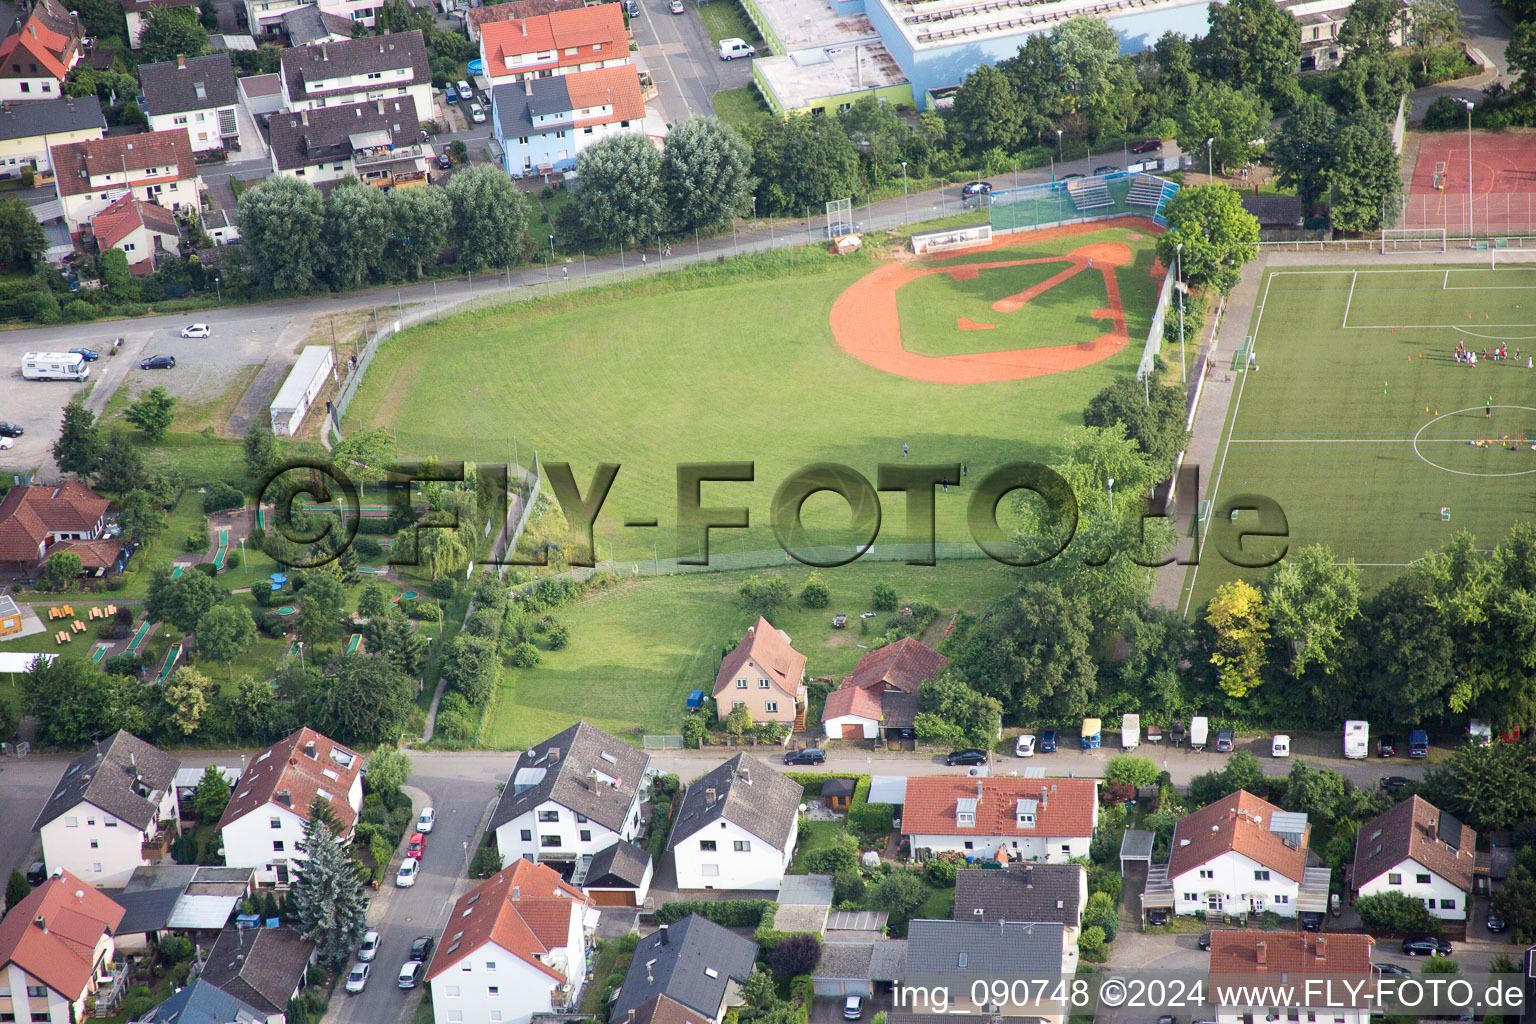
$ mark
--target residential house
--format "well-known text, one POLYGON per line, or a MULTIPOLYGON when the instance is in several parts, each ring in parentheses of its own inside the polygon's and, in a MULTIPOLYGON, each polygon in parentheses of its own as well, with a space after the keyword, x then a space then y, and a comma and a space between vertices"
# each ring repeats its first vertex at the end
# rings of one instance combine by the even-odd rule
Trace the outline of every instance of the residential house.
POLYGON ((645 134, 645 108, 636 68, 624 65, 545 78, 532 78, 495 87, 491 92, 493 132, 503 151, 503 166, 509 175, 518 177, 533 173, 546 174, 571 170, 582 150, 617 134, 645 134))
POLYGON ((811 973, 814 995, 842 999, 851 996, 871 997, 884 986, 891 985, 905 977, 908 941, 904 939, 887 939, 882 937, 857 942, 827 941, 823 943, 819 962, 811 973))
POLYGON ((1472 829, 1415 794, 1362 825, 1358 831, 1350 885, 1356 897, 1394 892, 1422 901, 1436 919, 1466 921, 1473 888, 1477 837, 1472 829))
POLYGON ((304 726, 256 756, 245 771, 219 822, 226 866, 255 868, 257 884, 290 885, 297 866, 306 856, 300 847, 311 804, 317 798, 327 801, 337 822, 339 840, 350 838, 362 806, 361 755, 304 726))
POLYGON ((188 9, 196 17, 199 0, 121 0, 126 21, 129 47, 133 50, 140 50, 142 31, 150 11, 156 9, 164 10, 178 8, 188 9))
POLYGON ((269 118, 270 155, 274 172, 318 185, 351 176, 376 187, 410 187, 429 184, 429 165, 435 154, 431 146, 420 142, 414 105, 406 97, 307 110, 280 112, 269 118))
POLYGON ((677 1024, 699 1020, 719 1024, 730 1007, 743 1004, 738 990, 752 972, 757 953, 756 943, 694 913, 641 939, 636 948, 608 1017, 613 1024, 677 1024), (686 1016, 667 1004, 650 1006, 660 996, 684 1009, 686 1016))
POLYGON ((642 906, 645 902, 653 877, 654 867, 651 856, 643 849, 631 842, 617 841, 592 857, 579 882, 580 887, 599 906, 642 906))
POLYGON ((79 16, 59 0, 35 0, 35 2, 0 2, 0 101, 51 99, 62 93, 62 84, 68 72, 82 57, 84 38, 79 16))
POLYGON ((304 989, 308 967, 315 960, 314 944, 304 940, 287 927, 274 928, 227 928, 219 934, 208 953, 200 976, 202 980, 263 1015, 264 1024, 286 1024, 287 1004, 304 989))
POLYGON ((18 572, 34 571, 54 551, 73 551, 81 556, 85 572, 96 574, 111 569, 120 569, 126 558, 122 543, 102 538, 110 502, 77 481, 69 480, 57 485, 14 486, 0 501, 0 568, 18 572))
POLYGON ((599 913, 592 901, 548 866, 520 859, 469 892, 454 904, 426 978, 431 988, 431 1003, 437 1024, 498 1021, 504 1024, 527 1024, 535 1014, 571 1010, 579 1004, 599 913))
POLYGON ((99 101, 94 95, 80 98, 59 97, 21 102, 0 102, 0 178, 18 177, 27 166, 42 174, 52 173, 50 148, 55 145, 102 139, 105 131, 105 122, 99 101))
POLYGON ((494 85, 630 64, 628 40, 621 8, 618 3, 606 3, 513 20, 483 23, 480 27, 480 52, 485 74, 494 85))
POLYGON ((265 1024, 267 1015, 199 977, 179 990, 139 1019, 138 1024, 265 1024))
POLYGON ((51 874, 63 869, 96 885, 114 887, 124 885, 138 867, 167 858, 169 844, 179 831, 179 805, 173 783, 180 761, 122 729, 72 760, 32 827, 40 834, 45 862, 51 874))
POLYGON ((919 709, 917 694, 921 684, 936 677, 947 664, 947 659, 914 638, 905 637, 864 655, 850 675, 827 696, 822 716, 827 738, 906 739, 912 736, 913 721, 919 709))
POLYGON ((88 1017, 87 1001, 107 1010, 115 1009, 126 990, 126 968, 114 967, 114 933, 124 913, 121 907, 86 881, 66 870, 46 881, 8 911, 0 925, 0 1021, 70 1024, 88 1017))
POLYGON ((1328 869, 1306 869, 1306 850, 1310 828, 1305 813, 1286 812, 1243 790, 1185 816, 1176 824, 1168 864, 1151 866, 1142 907, 1166 906, 1181 914, 1241 915, 1268 911, 1291 918, 1301 912, 1326 910, 1328 869), (1321 904, 1309 902, 1318 898, 1321 883, 1321 904))
MULTIPOLYGON (((947 988, 954 1001, 950 1008, 979 1013, 967 1000, 977 991, 988 992, 988 986, 974 987, 976 981, 1050 978, 1075 975, 1078 964, 1078 947, 1065 941, 1065 930, 1060 923, 983 922, 921 919, 909 922, 903 983, 947 988)), ((1025 1016, 1050 1024, 1065 1024, 1067 1017, 1059 1005, 1051 1002, 1029 1003, 1027 992, 1019 1000, 995 1009, 1007 1017, 1025 1016)), ((909 989, 907 1005, 910 1011, 921 1014, 935 1010, 918 991, 909 989)))
POLYGON ((311 45, 323 42, 338 42, 356 37, 357 22, 342 15, 329 13, 316 3, 310 3, 285 11, 280 20, 284 34, 288 37, 289 45, 294 47, 311 45))
POLYGON ((559 11, 576 10, 585 6, 584 0, 514 0, 508 3, 473 8, 464 13, 466 34, 471 42, 479 43, 482 27, 486 24, 497 22, 540 17, 559 11))
POLYGON ((504 866, 522 858, 578 864, 583 858, 594 857, 617 843, 638 839, 650 765, 650 755, 582 721, 520 754, 489 822, 504 866))
POLYGON ((1088 895, 1086 870, 1080 863, 1024 863, 1008 865, 1002 869, 964 868, 957 872, 953 918, 958 921, 1003 922, 1049 922, 1061 924, 1065 930, 1065 943, 1076 947, 1088 895))
POLYGON ((91 232, 101 250, 116 248, 123 251, 128 260, 130 272, 139 277, 153 272, 164 256, 178 256, 181 242, 180 226, 171 212, 156 204, 138 200, 132 194, 125 194, 91 218, 91 232))
POLYGON ((999 777, 913 776, 907 782, 902 828, 913 851, 962 852, 966 857, 1057 862, 1087 856, 1097 818, 1099 780, 999 777))
POLYGON ((794 852, 802 791, 798 783, 760 761, 740 753, 690 784, 677 804, 667 848, 675 858, 678 889, 779 889, 794 852))
MULTIPOLYGON (((1295 18, 1301 42, 1301 56, 1298 67, 1301 72, 1329 70, 1342 62, 1344 50, 1339 41, 1339 33, 1353 5, 1353 0, 1279 0, 1278 6, 1295 18)), ((1408 16, 1393 20, 1388 27, 1388 37, 1391 47, 1405 46, 1407 40, 1408 16)))
POLYGON ((126 911, 115 935, 119 952, 144 952, 166 932, 208 933, 204 936, 192 935, 194 940, 209 944, 226 925, 242 899, 249 898, 254 890, 254 872, 250 868, 186 865, 163 863, 138 867, 115 899, 126 911))
POLYGON ((743 640, 723 658, 713 689, 719 719, 723 721, 736 706, 747 706, 755 724, 778 722, 788 727, 798 727, 806 709, 805 656, 794 649, 787 634, 774 628, 765 618, 759 617, 755 624, 749 627, 743 640))
POLYGON ((198 173, 190 137, 185 127, 142 134, 111 136, 103 139, 52 146, 52 160, 56 176, 55 186, 71 233, 78 236, 91 219, 123 194, 132 193, 136 199, 157 204, 171 211, 196 208, 198 173))
POLYGON ((414 121, 409 126, 413 131, 434 115, 426 45, 421 30, 319 44, 286 50, 280 55, 285 110, 302 111, 408 97, 415 105, 414 121))
MULTIPOLYGON (((259 41, 269 41, 271 37, 282 36, 289 27, 288 15, 304 7, 315 7, 326 16, 325 28, 335 31, 339 38, 352 38, 361 34, 363 30, 374 26, 377 12, 383 5, 383 0, 317 0, 261 0, 243 0, 251 35, 259 41)), ((289 38, 290 45, 298 46, 314 40, 304 38, 289 38)), ((413 2, 406 6, 420 6, 413 2)))
POLYGON ((1260 1021, 1321 1022, 1325 1024, 1369 1024, 1376 984, 1371 964, 1372 938, 1365 934, 1218 930, 1211 932, 1208 990, 1218 1024, 1255 1024, 1260 1021), (1218 995, 1241 990, 1253 995, 1272 986, 1278 989, 1288 988, 1298 996, 1290 1006, 1223 1004, 1218 995), (1308 1005, 1305 996, 1316 993, 1317 1003, 1308 1005))
POLYGON ((240 101, 230 56, 226 51, 193 58, 179 57, 174 62, 140 65, 138 69, 144 111, 152 131, 186 128, 195 152, 204 152, 220 150, 240 143, 236 109, 240 101))

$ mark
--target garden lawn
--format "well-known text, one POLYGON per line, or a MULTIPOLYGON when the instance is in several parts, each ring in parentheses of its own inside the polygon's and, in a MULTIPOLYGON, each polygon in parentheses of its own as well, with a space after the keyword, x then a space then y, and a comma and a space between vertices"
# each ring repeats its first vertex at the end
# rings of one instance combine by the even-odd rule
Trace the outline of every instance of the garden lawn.
MULTIPOLYGON (((539 667, 504 670, 493 718, 484 736, 485 746, 519 750, 582 720, 639 744, 644 733, 678 733, 688 691, 696 688, 711 692, 722 649, 739 641, 754 618, 735 598, 748 573, 727 571, 631 580, 552 612, 571 629, 571 644, 562 651, 543 650, 539 667)), ((797 649, 807 656, 807 675, 842 679, 881 631, 891 612, 864 621, 858 614, 869 609, 870 592, 875 582, 890 581, 904 601, 923 600, 951 613, 958 606, 975 612, 1018 585, 1014 571, 990 560, 975 559, 915 568, 896 563, 859 562, 821 572, 832 593, 828 609, 811 611, 796 604, 772 613, 771 622, 788 633, 797 649), (840 612, 849 615, 849 628, 834 631, 830 618, 840 612)), ((798 565, 765 573, 782 573, 797 596, 811 570, 798 565)))
MULTIPOLYGON (((838 259, 818 250, 787 250, 502 309, 472 313, 414 329, 385 342, 354 404, 348 425, 393 427, 403 453, 488 462, 535 450, 544 462, 568 461, 584 493, 598 462, 622 464, 597 524, 601 554, 621 561, 676 554, 677 463, 751 461, 753 482, 704 484, 702 504, 749 508, 750 529, 713 532, 713 551, 770 551, 778 547, 768 514, 775 490, 792 473, 818 461, 846 464, 874 482, 880 463, 901 463, 906 443, 912 463, 967 463, 972 480, 998 465, 1021 460, 1051 462, 1066 427, 1078 423, 1089 398, 1135 365, 1141 346, 1134 344, 1094 367, 1027 380, 964 386, 935 385, 887 374, 846 355, 830 336, 829 309, 842 290, 878 264, 866 251, 838 259), (628 519, 656 519, 657 530, 625 528, 628 519)), ((803 519, 809 544, 856 543, 845 502, 824 492, 806 502, 803 519)), ((966 487, 938 495, 938 540, 966 542, 966 487)), ((881 545, 906 540, 904 498, 887 494, 881 545)), ((1097 235, 1082 235, 1072 245, 1089 244, 1097 235)))
POLYGON ((710 98, 715 113, 723 120, 734 125, 738 125, 756 116, 769 113, 769 108, 762 101, 754 87, 748 86, 735 89, 718 91, 710 98))
POLYGON ((738 0, 714 0, 698 4, 698 10, 705 27, 717 49, 720 42, 726 38, 740 38, 762 51, 767 49, 756 28, 746 15, 738 0))
POLYGON ((797 843, 794 857, 788 873, 795 874, 804 874, 809 872, 806 861, 812 852, 830 846, 834 836, 845 830, 844 823, 840 821, 807 821, 804 838, 797 843))

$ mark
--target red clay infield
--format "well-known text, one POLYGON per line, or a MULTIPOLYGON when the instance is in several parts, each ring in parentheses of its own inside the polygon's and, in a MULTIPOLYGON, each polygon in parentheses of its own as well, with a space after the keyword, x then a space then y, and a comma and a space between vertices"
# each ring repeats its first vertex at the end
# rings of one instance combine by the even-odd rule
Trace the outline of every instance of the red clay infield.
MULTIPOLYGON (((855 282, 835 301, 829 317, 834 336, 842 350, 876 369, 912 379, 941 384, 970 384, 1020 380, 1080 368, 1100 361, 1121 350, 1129 340, 1114 268, 1130 263, 1132 250, 1122 242, 1088 244, 1063 255, 1035 259, 943 266, 921 260, 889 263, 855 282), (1112 330, 1090 341, 1049 347, 936 357, 908 353, 902 346, 896 295, 902 285, 929 274, 948 274, 955 280, 973 279, 985 270, 1039 263, 1066 263, 1063 271, 1021 293, 998 300, 992 308, 1000 313, 1015 313, 1038 295, 1077 274, 1091 269, 1103 275, 1109 306, 1092 312, 1092 317, 1112 320, 1112 330)), ((1123 217, 997 238, 970 251, 981 252, 1119 227, 1161 230, 1144 218, 1123 217)), ((956 324, 959 330, 989 330, 998 325, 961 318, 956 324)))

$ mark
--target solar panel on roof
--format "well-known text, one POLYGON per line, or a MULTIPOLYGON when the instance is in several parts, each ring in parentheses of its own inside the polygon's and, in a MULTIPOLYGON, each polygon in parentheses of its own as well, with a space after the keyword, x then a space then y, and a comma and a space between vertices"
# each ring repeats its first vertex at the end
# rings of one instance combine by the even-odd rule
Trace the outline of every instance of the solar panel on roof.
POLYGON ((1437 832, 1439 839, 1452 849, 1459 851, 1460 847, 1462 823, 1451 814, 1441 811, 1437 824, 1437 832))

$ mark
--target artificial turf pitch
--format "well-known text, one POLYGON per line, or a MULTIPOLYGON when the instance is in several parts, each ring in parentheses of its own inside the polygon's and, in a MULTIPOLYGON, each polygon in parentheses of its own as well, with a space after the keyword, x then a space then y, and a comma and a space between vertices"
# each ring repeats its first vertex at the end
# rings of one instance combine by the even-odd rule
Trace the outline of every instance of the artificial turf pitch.
MULTIPOLYGON (((1536 351, 1536 268, 1390 268, 1378 264, 1357 269, 1271 270, 1261 288, 1251 334, 1253 360, 1230 354, 1210 372, 1241 374, 1216 466, 1200 469, 1217 475, 1201 564, 1187 576, 1184 607, 1198 608, 1222 581, 1261 578, 1265 570, 1236 568, 1221 556, 1233 542, 1231 524, 1223 524, 1219 511, 1239 493, 1268 495, 1285 510, 1291 547, 1327 543, 1339 560, 1354 559, 1373 589, 1460 530, 1473 531, 1481 548, 1493 547, 1516 519, 1536 512, 1536 370, 1526 366, 1536 351), (1458 342, 1479 354, 1476 366, 1455 359, 1458 342), (1508 360, 1484 359, 1484 348, 1507 346, 1508 360)), ((1271 542, 1251 538, 1242 550, 1263 552, 1271 542)))

